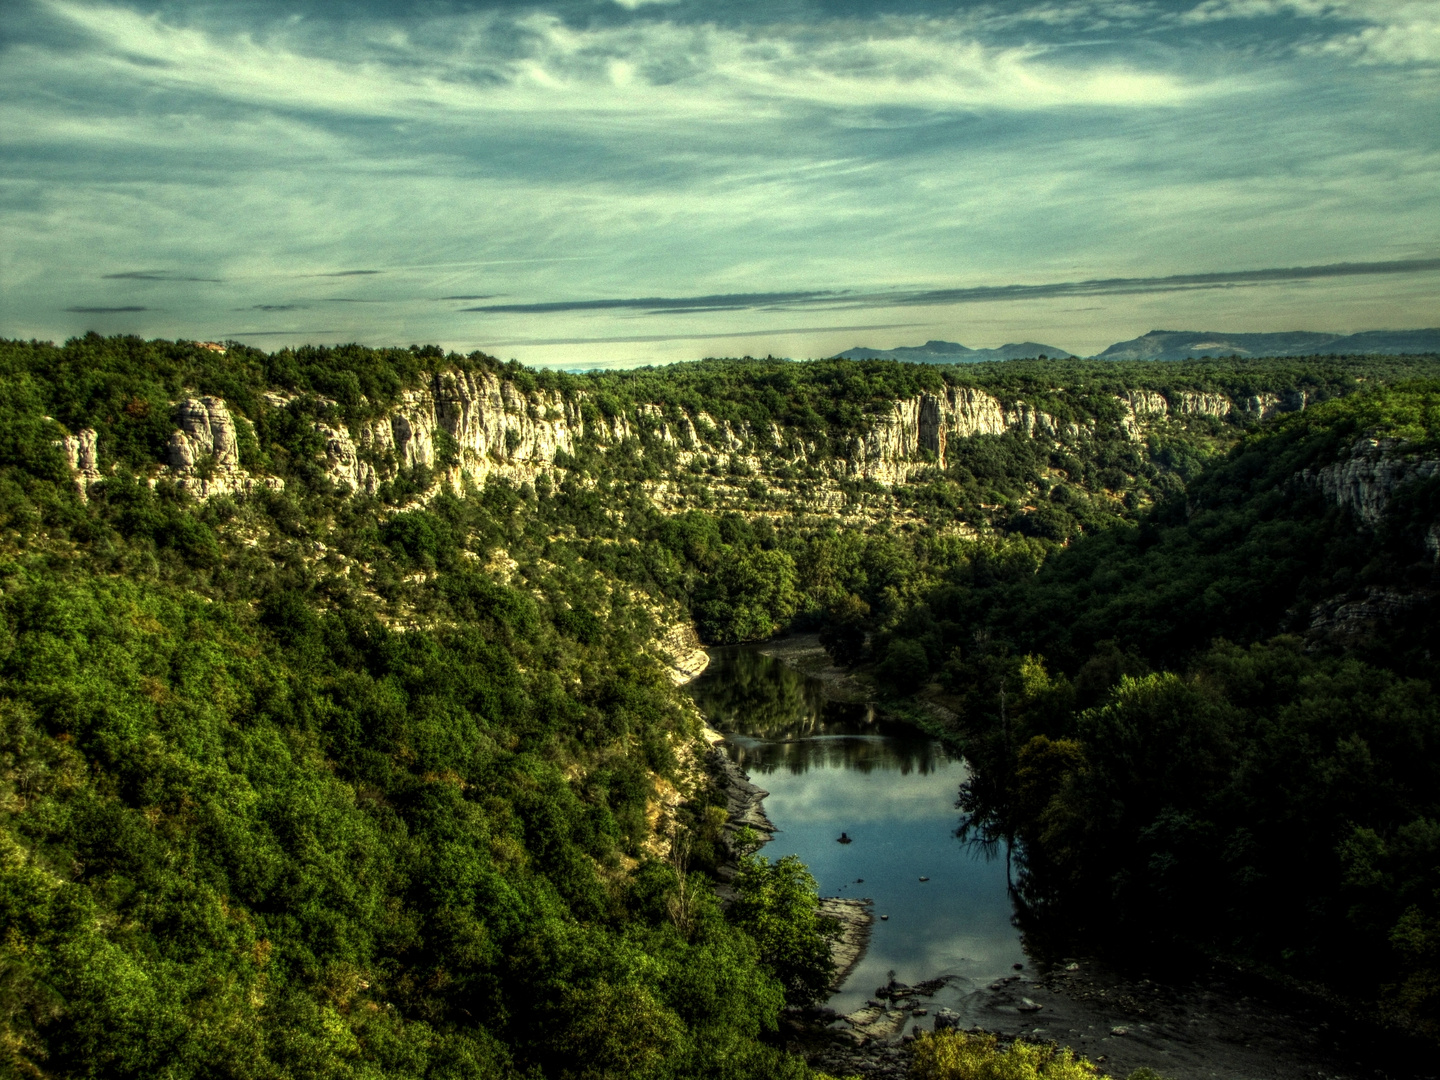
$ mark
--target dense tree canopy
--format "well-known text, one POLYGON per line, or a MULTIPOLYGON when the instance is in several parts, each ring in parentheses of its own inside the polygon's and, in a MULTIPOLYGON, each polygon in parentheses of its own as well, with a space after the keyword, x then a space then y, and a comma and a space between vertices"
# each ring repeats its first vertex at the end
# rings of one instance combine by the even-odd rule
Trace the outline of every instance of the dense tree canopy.
POLYGON ((1431 608, 1414 603, 1358 639, 1303 639, 1318 608, 1378 591, 1424 597, 1435 585, 1424 536, 1439 509, 1434 479, 1402 487, 1379 525, 1363 528, 1293 476, 1333 460, 1361 436, 1397 439, 1421 455, 1434 448, 1434 386, 1373 390, 1425 367, 1407 359, 1117 365, 1020 362, 951 370, 881 362, 710 361, 663 370, 571 376, 422 348, 257 350, 91 336, 63 344, 0 342, 0 1054, 10 1072, 61 1076, 802 1077, 773 1037, 782 1007, 822 998, 830 970, 811 880, 793 861, 743 860, 734 905, 724 911, 704 878, 728 853, 703 784, 677 826, 693 862, 663 858, 654 833, 660 786, 694 784, 695 714, 657 660, 656 638, 687 619, 713 644, 809 628, 896 698, 916 691, 950 703, 978 772, 966 796, 976 829, 1023 838, 1030 897, 1090 932, 1117 920, 1159 934, 1183 910, 1191 937, 1318 977, 1360 977, 1407 1016, 1435 1017, 1436 716, 1431 608), (438 368, 488 372, 522 392, 542 388, 592 416, 630 417, 635 435, 581 438, 532 482, 439 483, 455 446, 359 495, 326 478, 320 425, 355 425, 378 416, 438 368), (1011 432, 963 440, 892 488, 846 475, 837 457, 897 397, 969 384, 1092 426, 1074 446, 1011 432), (180 396, 222 396, 234 413, 242 465, 286 484, 198 500, 162 468, 180 396), (1241 393, 1299 390, 1320 406, 1268 427, 1188 416, 1137 440, 1121 428, 1115 394, 1133 389, 1241 393), (659 440, 638 405, 729 423, 779 424, 816 447, 811 466, 690 458, 659 440), (97 430, 101 479, 79 491, 58 442, 85 427, 97 430), (827 483, 845 513, 794 512, 803 496, 827 483), (1313 900, 1299 913, 1280 893, 1300 883, 1313 900), (651 497, 663 478, 679 501, 651 497))

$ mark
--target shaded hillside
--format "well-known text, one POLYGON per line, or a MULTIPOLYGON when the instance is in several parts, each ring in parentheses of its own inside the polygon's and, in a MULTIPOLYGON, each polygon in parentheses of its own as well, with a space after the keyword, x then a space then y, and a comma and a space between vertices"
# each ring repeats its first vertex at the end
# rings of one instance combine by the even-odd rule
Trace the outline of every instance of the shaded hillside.
POLYGON ((1049 558, 1035 575, 999 581, 977 564, 960 568, 878 637, 876 671, 901 686, 932 678, 948 691, 979 772, 962 799, 979 833, 1024 840, 1024 887, 1045 931, 1067 942, 1077 934, 1129 943, 1188 942, 1358 995, 1405 1024, 1440 1033, 1436 956, 1440 875, 1440 700, 1434 689, 1440 663, 1440 382, 1415 382, 1369 392, 1294 414, 1248 438, 1135 523, 1086 538, 1049 558))

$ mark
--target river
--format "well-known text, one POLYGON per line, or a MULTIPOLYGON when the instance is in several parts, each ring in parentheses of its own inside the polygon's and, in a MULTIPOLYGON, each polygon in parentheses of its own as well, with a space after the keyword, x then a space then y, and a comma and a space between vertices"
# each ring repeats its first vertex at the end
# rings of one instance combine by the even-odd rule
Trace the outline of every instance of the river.
MULTIPOLYGON (((693 685, 694 698, 713 728, 725 735, 724 748, 755 783, 769 792, 764 809, 778 831, 762 853, 773 859, 795 853, 808 865, 824 896, 873 898, 876 919, 867 953, 828 1003, 842 1014, 860 1007, 891 977, 912 984, 948 975, 952 981, 933 998, 933 1005, 972 1014, 972 994, 1026 962, 1014 925, 1004 855, 986 854, 956 839, 958 789, 968 775, 965 762, 939 742, 909 726, 883 721, 863 707, 826 702, 820 683, 753 649, 715 649, 709 669, 693 685), (852 842, 837 842, 843 831, 852 842)), ((913 1023, 918 1027, 934 1023, 932 1014, 913 1023)))
MULTIPOLYGON (((912 727, 885 722, 863 708, 826 702, 821 683, 752 648, 714 649, 710 666, 691 686, 696 700, 734 762, 769 794, 763 806, 778 830, 763 852, 772 858, 795 853, 810 867, 824 896, 873 897, 876 919, 867 954, 827 1004, 840 1013, 854 1013, 891 977, 912 985, 946 975, 951 981, 930 1000, 926 1017, 908 1017, 904 1028, 929 1027, 941 1007, 959 1012, 960 1026, 1070 1045, 1118 1077, 1144 1065, 1176 1080, 1210 1080, 1217 1076, 1279 1080, 1382 1080, 1431 1076, 1429 1048, 1351 1018, 1323 1000, 1298 994, 1214 962, 1190 963, 1181 970, 1115 969, 1092 957, 1038 972, 1020 949, 1003 857, 991 858, 956 839, 956 796, 968 773, 964 760, 912 727)), ((902 1075, 904 1058, 883 1049, 848 1051, 843 1040, 812 1063, 837 1075, 879 1069, 871 1075, 902 1075)), ((1139 957, 1139 963, 1166 962, 1166 957, 1139 957)))

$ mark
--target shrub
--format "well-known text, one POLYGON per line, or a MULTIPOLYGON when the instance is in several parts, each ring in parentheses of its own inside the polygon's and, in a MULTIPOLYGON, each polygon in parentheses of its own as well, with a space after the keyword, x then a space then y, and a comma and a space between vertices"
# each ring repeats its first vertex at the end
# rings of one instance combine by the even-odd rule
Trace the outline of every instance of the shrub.
POLYGON ((998 1050, 995 1036, 943 1031, 923 1036, 916 1042, 911 1072, 917 1080, 1104 1080, 1095 1066, 1083 1058, 1076 1058, 1071 1050, 1016 1042, 1006 1050, 998 1050))

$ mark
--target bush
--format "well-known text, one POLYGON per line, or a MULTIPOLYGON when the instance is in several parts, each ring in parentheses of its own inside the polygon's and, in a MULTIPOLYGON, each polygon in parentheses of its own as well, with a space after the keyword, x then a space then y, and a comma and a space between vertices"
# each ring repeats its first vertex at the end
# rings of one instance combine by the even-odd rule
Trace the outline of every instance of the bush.
POLYGON ((786 856, 772 864, 764 856, 744 856, 734 882, 737 898, 730 911, 731 920, 752 937, 759 947, 762 960, 784 987, 788 1005, 808 1005, 823 1000, 829 992, 834 969, 829 946, 839 931, 835 921, 819 914, 816 881, 796 856, 786 856))
POLYGON ((917 1080, 1096 1080, 1103 1076, 1095 1066, 1083 1058, 1076 1058, 1071 1050, 1040 1046, 1017 1042, 1005 1050, 998 1049, 995 1036, 943 1031, 931 1035, 925 1033, 915 1044, 912 1075, 917 1080))

